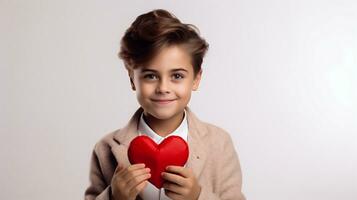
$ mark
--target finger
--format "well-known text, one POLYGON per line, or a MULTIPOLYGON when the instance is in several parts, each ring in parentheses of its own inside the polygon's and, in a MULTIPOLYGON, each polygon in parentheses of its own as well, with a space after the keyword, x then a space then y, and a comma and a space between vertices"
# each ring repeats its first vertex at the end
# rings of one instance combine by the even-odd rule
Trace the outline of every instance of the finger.
POLYGON ((151 169, 150 171, 150 168, 145 168, 141 169, 138 169, 134 171, 131 171, 127 173, 124 176, 123 174, 123 179, 128 181, 133 178, 137 177, 137 176, 150 173, 151 169))
POLYGON ((171 166, 166 167, 166 171, 169 172, 177 174, 179 174, 184 177, 187 178, 191 176, 190 172, 188 171, 190 170, 184 167, 179 166, 175 166, 171 165, 171 166))
POLYGON ((176 193, 169 190, 166 190, 165 188, 165 195, 171 199, 182 199, 182 196, 176 193))
POLYGON ((186 189, 183 187, 174 183, 170 182, 166 182, 163 184, 163 188, 175 193, 182 195, 183 195, 186 189))
POLYGON ((123 176, 127 176, 126 174, 130 173, 130 172, 135 170, 144 168, 145 166, 145 164, 143 163, 138 164, 130 165, 125 171, 123 175, 123 176))
POLYGON ((181 186, 185 186, 186 185, 185 182, 185 178, 179 175, 166 172, 163 172, 162 174, 162 178, 170 182, 176 183, 177 184, 181 186))
POLYGON ((131 190, 130 189, 130 194, 133 196, 135 196, 140 192, 147 186, 148 182, 149 181, 146 181, 142 182, 135 187, 131 190))
POLYGON ((151 177, 151 174, 147 173, 148 174, 143 174, 135 177, 131 179, 127 182, 128 188, 131 190, 137 186, 138 185, 147 180, 151 177))
POLYGON ((145 167, 145 164, 144 163, 140 163, 138 164, 130 165, 128 168, 129 171, 143 168, 145 167))

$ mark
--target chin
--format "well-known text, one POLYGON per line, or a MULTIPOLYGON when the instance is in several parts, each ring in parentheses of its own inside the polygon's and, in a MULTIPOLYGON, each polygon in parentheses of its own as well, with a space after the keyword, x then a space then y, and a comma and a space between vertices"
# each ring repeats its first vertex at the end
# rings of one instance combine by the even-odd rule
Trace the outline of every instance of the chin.
POLYGON ((151 115, 153 117, 157 119, 164 120, 169 119, 175 116, 179 111, 178 112, 177 107, 173 106, 172 108, 168 108, 152 107, 148 109, 147 108, 147 113, 151 115))
POLYGON ((175 113, 167 111, 157 111, 153 113, 150 113, 151 115, 157 119, 164 120, 168 119, 174 116, 175 114, 175 113))

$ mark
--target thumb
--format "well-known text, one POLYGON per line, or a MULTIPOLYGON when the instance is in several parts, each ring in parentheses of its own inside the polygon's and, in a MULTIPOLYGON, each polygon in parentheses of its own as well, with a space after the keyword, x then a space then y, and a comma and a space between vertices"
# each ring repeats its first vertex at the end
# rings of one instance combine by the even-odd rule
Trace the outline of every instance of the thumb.
POLYGON ((114 174, 119 173, 124 169, 124 166, 122 164, 118 164, 115 170, 114 174))

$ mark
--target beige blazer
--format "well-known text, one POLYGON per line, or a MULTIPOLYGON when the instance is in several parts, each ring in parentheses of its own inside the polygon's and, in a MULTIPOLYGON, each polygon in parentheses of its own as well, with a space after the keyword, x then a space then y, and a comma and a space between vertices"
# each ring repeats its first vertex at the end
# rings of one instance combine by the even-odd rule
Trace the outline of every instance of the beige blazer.
MULTIPOLYGON (((224 129, 209 123, 204 122, 198 119, 188 106, 186 106, 189 133, 187 141, 189 146, 189 157, 185 167, 191 168, 196 176, 201 187, 201 192, 198 200, 244 200, 246 199, 242 192, 242 174, 239 159, 230 136, 224 129)), ((126 167, 130 165, 127 155, 127 150, 132 139, 138 136, 137 130, 140 114, 144 111, 142 107, 138 108, 125 127, 114 131, 104 136, 100 141, 96 143, 91 157, 89 178, 90 182, 84 194, 86 200, 111 200, 111 188, 110 186, 112 177, 118 163, 126 167)), ((137 199, 141 199, 138 194, 137 199)))

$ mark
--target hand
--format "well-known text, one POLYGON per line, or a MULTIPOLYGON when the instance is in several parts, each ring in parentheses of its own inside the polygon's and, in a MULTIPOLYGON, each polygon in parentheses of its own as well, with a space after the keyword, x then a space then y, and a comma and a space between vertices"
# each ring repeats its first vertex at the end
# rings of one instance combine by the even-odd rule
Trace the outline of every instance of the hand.
POLYGON ((124 168, 118 165, 114 173, 112 180, 111 179, 112 196, 114 200, 124 199, 127 200, 135 200, 138 193, 142 191, 145 187, 147 185, 147 181, 151 176, 150 172, 150 168, 145 168, 145 164, 137 164, 129 166, 128 168, 124 168))
POLYGON ((174 200, 197 200, 200 194, 201 188, 192 170, 191 169, 178 166, 169 166, 166 168, 166 172, 162 172, 162 176, 165 181, 163 185, 163 188, 165 188, 165 194, 169 197, 174 200))

